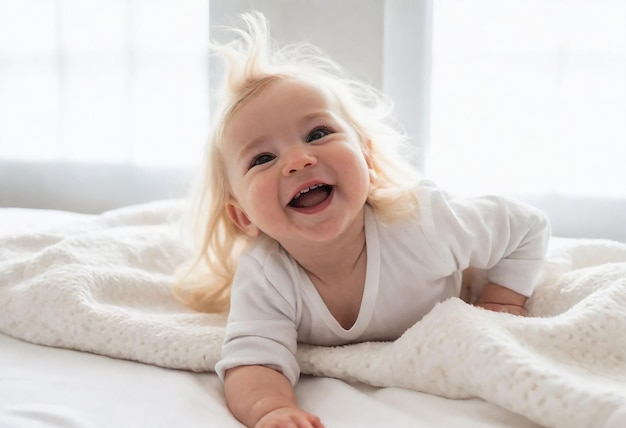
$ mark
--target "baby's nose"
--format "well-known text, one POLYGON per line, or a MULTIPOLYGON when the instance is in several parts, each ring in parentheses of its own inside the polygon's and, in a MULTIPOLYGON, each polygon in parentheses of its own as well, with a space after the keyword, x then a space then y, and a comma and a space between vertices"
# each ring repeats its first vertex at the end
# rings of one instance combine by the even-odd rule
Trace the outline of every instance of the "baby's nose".
POLYGON ((315 165, 317 161, 316 157, 310 153, 310 151, 305 147, 292 148, 288 153, 283 156, 285 162, 284 165, 283 172, 285 175, 289 175, 302 169, 315 165))

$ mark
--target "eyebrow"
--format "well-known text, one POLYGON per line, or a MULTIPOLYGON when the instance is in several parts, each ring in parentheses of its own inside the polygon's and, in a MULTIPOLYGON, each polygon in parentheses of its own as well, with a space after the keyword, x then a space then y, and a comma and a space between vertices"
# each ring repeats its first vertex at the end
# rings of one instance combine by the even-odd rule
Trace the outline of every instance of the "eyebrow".
POLYGON ((327 110, 323 110, 325 111, 318 111, 307 114, 298 120, 298 122, 302 124, 318 118, 325 118, 335 120, 335 115, 329 111, 327 110))
POLYGON ((239 151, 236 156, 237 162, 242 162, 246 157, 247 159, 249 151, 250 152, 254 150, 252 149, 262 141, 267 139, 266 135, 256 137, 249 142, 244 145, 239 151))

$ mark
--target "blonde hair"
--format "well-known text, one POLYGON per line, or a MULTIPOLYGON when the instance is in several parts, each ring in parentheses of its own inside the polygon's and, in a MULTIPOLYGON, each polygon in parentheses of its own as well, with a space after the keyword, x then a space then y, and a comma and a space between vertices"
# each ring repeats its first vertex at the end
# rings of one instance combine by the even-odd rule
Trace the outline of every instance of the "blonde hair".
POLYGON ((268 23, 260 13, 242 15, 248 31, 231 29, 239 37, 230 43, 213 46, 213 50, 222 56, 226 63, 225 76, 221 101, 214 126, 205 151, 203 167, 192 194, 188 221, 195 245, 194 254, 189 264, 181 267, 179 280, 174 288, 175 296, 194 309, 209 312, 225 312, 229 310, 230 289, 238 258, 250 238, 241 232, 228 217, 225 206, 231 197, 231 193, 220 149, 223 143, 225 131, 235 111, 272 81, 286 78, 303 80, 318 86, 334 96, 345 119, 354 129, 361 140, 364 154, 369 155, 373 169, 377 176, 371 187, 367 202, 382 221, 390 221, 409 216, 415 211, 417 200, 414 190, 421 177, 407 159, 408 153, 401 151, 407 148, 405 136, 393 121, 392 104, 383 94, 362 82, 352 79, 336 64, 315 47, 307 44, 292 45, 277 49, 271 43, 268 23))

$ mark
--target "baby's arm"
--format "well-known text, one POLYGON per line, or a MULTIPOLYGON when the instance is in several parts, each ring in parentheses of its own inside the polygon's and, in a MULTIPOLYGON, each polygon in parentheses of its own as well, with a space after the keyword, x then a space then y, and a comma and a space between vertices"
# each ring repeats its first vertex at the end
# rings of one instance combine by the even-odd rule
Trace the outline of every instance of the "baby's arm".
POLYGON ((303 410, 298 407, 293 389, 288 379, 279 372, 264 366, 252 365, 250 366, 241 366, 230 369, 226 372, 224 384, 226 400, 229 408, 235 417, 248 427, 265 428, 288 426, 302 428, 324 428, 318 417, 303 410))
POLYGON ((527 297, 507 288, 494 283, 487 283, 475 305, 497 312, 505 312, 517 315, 527 316, 528 313, 525 307, 527 297))
POLYGON ((420 195, 420 203, 422 207, 422 230, 442 262, 441 275, 445 276, 450 271, 466 270, 470 267, 485 271, 488 281, 475 304, 490 310, 508 312, 522 315, 526 314, 525 304, 527 299, 532 293, 539 278, 541 269, 544 263, 550 236, 550 223, 545 214, 527 205, 502 198, 492 196, 464 199, 449 199, 441 192, 425 188, 420 195))

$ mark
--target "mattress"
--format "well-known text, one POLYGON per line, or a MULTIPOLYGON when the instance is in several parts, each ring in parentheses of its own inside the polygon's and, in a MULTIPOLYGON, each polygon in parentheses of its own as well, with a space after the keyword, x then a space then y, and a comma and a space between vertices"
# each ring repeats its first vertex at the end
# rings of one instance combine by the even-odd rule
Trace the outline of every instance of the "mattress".
MULTIPOLYGON (((241 427, 227 410, 220 381, 211 369, 219 353, 220 323, 180 307, 163 292, 150 291, 139 297, 128 290, 134 285, 166 286, 176 252, 167 250, 168 243, 174 242, 175 214, 180 208, 180 201, 162 201, 91 215, 58 211, 0 208, 0 423, 0 427, 241 427), (118 269, 113 276, 102 275, 101 265, 114 266, 131 246, 142 247, 141 253, 133 253, 132 277, 118 269), (91 262, 93 266, 88 278, 78 269, 91 262), (147 255, 161 261, 152 265, 147 255), (80 306, 71 306, 74 297, 80 306), (171 265, 162 264, 171 258, 171 265)), ((470 358, 471 349, 449 368, 447 382, 436 376, 447 366, 429 369, 398 357, 414 337, 422 343, 423 329, 434 330, 443 317, 479 309, 454 301, 436 308, 434 315, 401 338, 405 342, 352 345, 342 348, 303 347, 299 357, 305 374, 295 388, 300 406, 320 416, 326 427, 514 427, 561 426, 588 426, 588 420, 577 416, 576 404, 591 403, 598 426, 625 426, 626 408, 614 402, 626 402, 626 364, 618 350, 603 351, 602 360, 617 359, 610 367, 603 363, 573 364, 569 359, 551 385, 537 380, 534 387, 561 385, 580 394, 564 401, 568 413, 555 414, 555 408, 542 409, 544 416, 532 404, 532 395, 522 389, 528 402, 507 393, 498 382, 500 366, 483 367, 470 358), (486 379, 482 384, 472 373, 486 379)), ((626 262, 626 246, 617 243, 585 241, 583 247, 569 241, 556 244, 555 251, 580 247, 596 256, 596 261, 586 261, 585 269, 594 264, 604 268, 626 262), (605 258, 597 259, 598 248, 612 248, 605 258)), ((506 314, 473 313, 467 317, 488 321, 502 331, 517 328, 518 322, 506 314)), ((547 324, 540 323, 561 313, 572 314, 587 301, 579 296, 577 303, 538 318, 534 325, 523 325, 521 331, 536 328, 544 332, 547 324)), ((621 311, 608 314, 617 335, 626 330, 626 317, 621 311)), ((536 361, 546 361, 552 358, 546 343, 534 344, 518 332, 530 349, 547 349, 536 361)), ((516 367, 513 372, 533 380, 534 370, 516 367)), ((432 360, 422 345, 413 355, 432 360)), ((517 342, 501 350, 503 355, 523 343, 517 342)), ((580 344, 565 351, 587 350, 580 344)), ((536 301, 536 312, 544 310, 540 301, 536 301)), ((599 299, 591 290, 586 295, 599 299)))

